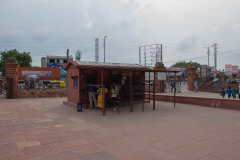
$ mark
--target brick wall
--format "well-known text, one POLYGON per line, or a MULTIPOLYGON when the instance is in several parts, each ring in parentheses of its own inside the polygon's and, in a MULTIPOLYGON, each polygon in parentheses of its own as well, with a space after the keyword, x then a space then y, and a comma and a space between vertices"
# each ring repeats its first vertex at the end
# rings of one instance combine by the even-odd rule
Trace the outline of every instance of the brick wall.
POLYGON ((79 70, 74 67, 76 66, 72 65, 67 69, 67 85, 68 89, 67 93, 68 97, 67 96, 67 101, 74 103, 80 102, 79 101, 79 70), (70 77, 73 77, 74 76, 78 77, 78 88, 73 88, 73 79, 70 77))
POLYGON ((238 86, 240 85, 237 84, 209 84, 205 85, 199 85, 199 89, 200 91, 213 92, 220 92, 223 87, 225 90, 229 88, 227 87, 231 87, 231 89, 235 89, 238 90, 238 86))
POLYGON ((33 98, 50 97, 66 97, 67 95, 67 88, 57 88, 55 89, 18 89, 17 92, 17 98, 33 98))

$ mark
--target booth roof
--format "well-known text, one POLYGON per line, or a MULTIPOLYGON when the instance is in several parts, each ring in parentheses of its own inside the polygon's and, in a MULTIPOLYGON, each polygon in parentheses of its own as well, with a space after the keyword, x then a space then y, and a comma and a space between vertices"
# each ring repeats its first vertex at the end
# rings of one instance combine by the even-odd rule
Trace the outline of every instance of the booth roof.
POLYGON ((149 68, 144 66, 142 66, 138 64, 121 63, 115 63, 101 62, 97 62, 81 61, 70 61, 66 67, 67 68, 72 64, 76 66, 76 68, 91 69, 111 69, 122 70, 120 69, 125 70, 138 70, 145 71, 149 70, 149 68))

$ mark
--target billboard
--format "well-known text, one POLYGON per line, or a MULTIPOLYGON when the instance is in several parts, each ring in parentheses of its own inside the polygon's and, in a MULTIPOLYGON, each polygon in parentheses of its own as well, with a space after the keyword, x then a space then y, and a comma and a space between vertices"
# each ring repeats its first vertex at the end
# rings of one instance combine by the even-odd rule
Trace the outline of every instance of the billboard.
POLYGON ((22 76, 36 75, 39 76, 51 76, 51 71, 22 71, 22 76))
POLYGON ((200 73, 201 77, 207 77, 207 65, 201 65, 200 68, 200 73))
POLYGON ((60 63, 47 63, 47 68, 61 68, 63 69, 67 66, 63 65, 60 65, 60 63))

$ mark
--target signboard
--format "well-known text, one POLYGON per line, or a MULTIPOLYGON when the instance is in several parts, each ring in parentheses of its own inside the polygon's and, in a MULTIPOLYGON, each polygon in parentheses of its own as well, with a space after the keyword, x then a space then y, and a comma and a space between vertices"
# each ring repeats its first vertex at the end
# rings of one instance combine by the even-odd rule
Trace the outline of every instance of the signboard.
POLYGON ((201 77, 207 77, 207 65, 201 65, 200 68, 200 73, 201 77))
POLYGON ((36 75, 39 76, 51 76, 51 71, 22 71, 22 76, 36 75))
POLYGON ((63 65, 60 65, 60 63, 47 63, 47 68, 61 68, 63 69, 67 66, 63 65))
MULTIPOLYGON (((152 72, 150 72, 150 81, 153 81, 154 79, 154 73, 152 72)), ((149 80, 149 72, 145 72, 145 80, 149 80)))
POLYGON ((166 80, 166 72, 157 72, 157 80, 166 80))

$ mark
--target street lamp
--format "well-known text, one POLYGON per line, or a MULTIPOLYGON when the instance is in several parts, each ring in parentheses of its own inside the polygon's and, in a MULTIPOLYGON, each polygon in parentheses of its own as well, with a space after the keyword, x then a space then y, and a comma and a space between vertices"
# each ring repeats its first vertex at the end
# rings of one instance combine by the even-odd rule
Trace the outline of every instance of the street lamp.
POLYGON ((104 38, 104 63, 105 61, 105 47, 106 45, 105 40, 107 37, 106 35, 104 38))

